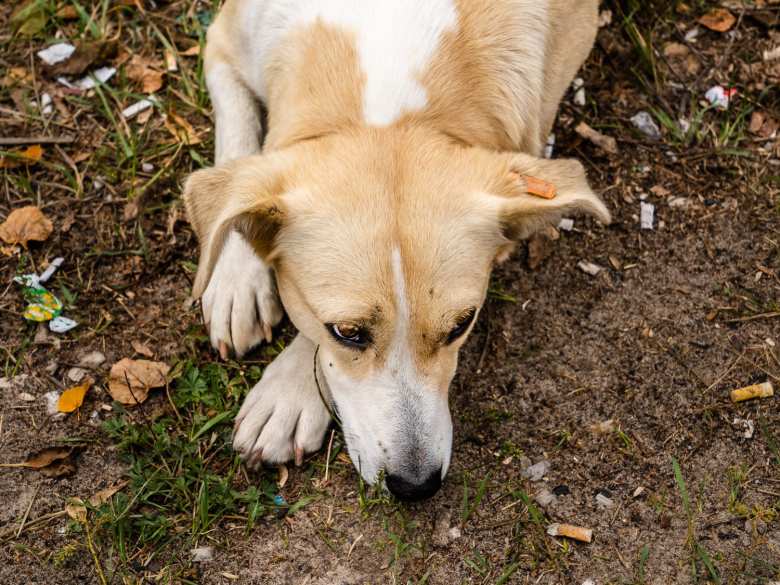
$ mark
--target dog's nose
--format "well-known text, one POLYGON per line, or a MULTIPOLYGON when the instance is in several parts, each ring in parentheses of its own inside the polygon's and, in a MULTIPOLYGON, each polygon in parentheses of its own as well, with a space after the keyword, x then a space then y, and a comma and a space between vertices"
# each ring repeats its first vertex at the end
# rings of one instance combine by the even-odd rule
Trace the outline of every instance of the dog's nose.
POLYGON ((429 498, 435 494, 440 489, 442 481, 441 476, 441 467, 428 476, 422 483, 417 483, 410 481, 399 475, 388 474, 385 480, 389 491, 398 499, 404 501, 417 501, 429 498))

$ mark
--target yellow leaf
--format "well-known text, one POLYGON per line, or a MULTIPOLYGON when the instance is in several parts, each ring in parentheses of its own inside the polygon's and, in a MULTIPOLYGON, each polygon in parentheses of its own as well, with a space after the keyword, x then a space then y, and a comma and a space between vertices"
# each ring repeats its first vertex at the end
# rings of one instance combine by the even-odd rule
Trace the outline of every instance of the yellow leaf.
POLYGON ((31 165, 41 161, 43 154, 42 146, 37 144, 28 147, 27 149, 20 151, 13 152, 10 156, 0 157, 0 168, 11 169, 24 165, 31 165))
POLYGON ((87 378, 83 384, 65 390, 59 398, 58 407, 59 412, 66 413, 70 413, 78 409, 82 404, 86 394, 93 382, 93 379, 87 378))

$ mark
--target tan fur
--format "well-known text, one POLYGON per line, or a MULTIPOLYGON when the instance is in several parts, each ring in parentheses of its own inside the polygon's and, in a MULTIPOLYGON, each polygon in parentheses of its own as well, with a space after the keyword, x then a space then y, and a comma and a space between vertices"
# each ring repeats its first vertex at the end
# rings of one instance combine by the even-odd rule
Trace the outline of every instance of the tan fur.
MULTIPOLYGON (((591 46, 595 33, 596 0, 551 0, 548 10, 531 0, 457 0, 458 28, 442 36, 438 49, 418 80, 427 91, 427 104, 382 128, 364 124, 362 95, 366 80, 352 33, 318 22, 289 34, 263 61, 254 62, 245 52, 250 43, 242 24, 252 0, 228 0, 209 32, 206 71, 218 118, 217 139, 218 161, 224 163, 245 154, 256 154, 196 173, 187 182, 184 196, 190 217, 201 244, 201 260, 193 292, 197 296, 205 289, 230 230, 241 233, 276 275, 280 297, 290 317, 311 348, 320 347, 326 379, 330 369, 357 385, 392 376, 400 347, 409 353, 415 384, 445 395, 456 368, 458 350, 467 335, 448 345, 445 339, 466 312, 479 310, 484 301, 492 268, 521 239, 570 212, 586 212, 607 223, 610 213, 588 185, 582 165, 572 160, 544 160, 538 158, 561 98, 591 46), (369 332, 373 341, 363 352, 343 346, 331 337, 327 324, 359 326, 369 332), (246 112, 261 90, 265 92, 269 129, 260 155, 259 120, 246 112), (555 184, 558 196, 548 201, 528 194, 523 187, 527 175, 555 184), (397 257, 402 261, 403 299, 399 298, 397 257), (264 88, 258 87, 257 66, 263 66, 264 88)), ((242 444, 250 453, 255 440, 242 435, 242 444)))

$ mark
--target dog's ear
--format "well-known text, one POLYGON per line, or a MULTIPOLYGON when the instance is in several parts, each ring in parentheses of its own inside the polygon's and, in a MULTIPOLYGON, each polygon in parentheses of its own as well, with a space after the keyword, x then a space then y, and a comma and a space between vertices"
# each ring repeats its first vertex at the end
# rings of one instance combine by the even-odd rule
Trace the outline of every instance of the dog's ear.
POLYGON ((275 238, 282 225, 285 215, 280 196, 286 191, 286 176, 291 163, 284 155, 271 154, 253 156, 235 160, 222 166, 196 171, 186 179, 183 196, 189 219, 200 242, 200 257, 192 295, 197 298, 204 292, 226 239, 232 229, 239 232, 254 248, 259 257, 267 260, 272 253, 275 238))
POLYGON ((504 237, 512 241, 528 238, 537 231, 551 224, 556 225, 564 214, 586 212, 607 225, 611 220, 610 213, 602 201, 589 187, 583 166, 578 161, 571 159, 541 159, 523 154, 504 155, 496 182, 491 189, 492 194, 498 196, 499 219, 504 237))

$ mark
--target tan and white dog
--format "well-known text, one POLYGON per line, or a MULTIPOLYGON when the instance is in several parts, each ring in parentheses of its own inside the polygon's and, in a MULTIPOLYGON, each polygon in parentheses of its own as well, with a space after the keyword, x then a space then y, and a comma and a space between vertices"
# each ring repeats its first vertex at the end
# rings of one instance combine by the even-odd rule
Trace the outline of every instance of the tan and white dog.
POLYGON ((459 351, 485 299, 492 266, 508 256, 516 242, 567 213, 582 211, 608 223, 609 211, 589 187, 582 166, 574 160, 539 159, 561 98, 593 45, 596 29, 598 0, 229 0, 207 33, 206 77, 216 116, 216 167, 194 173, 186 183, 184 198, 202 249, 193 295, 200 296, 212 343, 225 357, 230 350, 239 356, 271 335, 271 327, 280 321, 283 305, 300 334, 271 364, 248 396, 236 420, 234 446, 251 465, 296 460, 320 448, 333 410, 341 421, 350 456, 365 480, 373 483, 383 476, 390 491, 402 499, 423 499, 438 490, 450 464, 452 427, 447 398, 459 351), (558 196, 548 200, 528 194, 529 176, 553 184, 558 196), (267 132, 262 138, 260 103, 267 107, 267 132))

